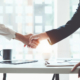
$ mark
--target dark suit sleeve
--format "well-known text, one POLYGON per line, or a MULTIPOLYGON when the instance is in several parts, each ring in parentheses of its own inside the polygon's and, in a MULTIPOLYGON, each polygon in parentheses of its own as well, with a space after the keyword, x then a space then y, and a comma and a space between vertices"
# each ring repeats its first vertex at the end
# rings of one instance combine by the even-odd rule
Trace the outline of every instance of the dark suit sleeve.
POLYGON ((77 10, 73 16, 71 20, 69 20, 66 24, 62 26, 57 29, 54 29, 46 32, 50 39, 49 42, 51 45, 56 43, 61 40, 65 38, 71 34, 75 31, 80 27, 80 5, 79 5, 77 10))

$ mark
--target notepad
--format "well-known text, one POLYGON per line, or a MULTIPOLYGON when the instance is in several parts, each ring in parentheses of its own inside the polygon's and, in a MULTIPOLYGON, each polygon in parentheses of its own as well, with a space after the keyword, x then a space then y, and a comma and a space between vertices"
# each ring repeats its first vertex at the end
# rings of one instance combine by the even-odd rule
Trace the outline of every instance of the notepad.
POLYGON ((79 62, 51 62, 48 64, 49 63, 45 63, 45 66, 48 67, 62 67, 73 66, 77 64, 79 62))

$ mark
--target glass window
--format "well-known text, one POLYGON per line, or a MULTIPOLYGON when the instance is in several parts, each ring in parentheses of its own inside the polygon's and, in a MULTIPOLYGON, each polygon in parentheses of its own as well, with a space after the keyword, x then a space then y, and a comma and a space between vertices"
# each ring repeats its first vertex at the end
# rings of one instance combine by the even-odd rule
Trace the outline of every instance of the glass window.
POLYGON ((35 23, 42 23, 42 16, 35 16, 35 23))
POLYGON ((13 7, 11 6, 6 6, 6 13, 13 13, 13 7))
POLYGON ((26 13, 33 13, 33 7, 31 6, 27 6, 25 9, 26 13))
POLYGON ((18 4, 22 4, 23 2, 23 0, 15 0, 15 3, 18 4))
POLYGON ((5 0, 3 1, 7 4, 13 4, 13 0, 5 0))
MULTIPOLYGON (((80 38, 80 30, 78 29, 75 33, 71 35, 70 40, 70 45, 71 53, 71 57, 76 58, 80 58, 79 54, 80 56, 79 52, 80 54, 80 48, 79 50, 80 44, 80 40, 79 42, 80 38)), ((72 17, 76 11, 76 10, 78 7, 79 0, 73 0, 75 1, 71 0, 70 1, 70 14, 71 16, 69 17, 72 17)))
POLYGON ((16 10, 15 8, 17 14, 23 13, 23 9, 22 6, 16 6, 16 10))
POLYGON ((35 27, 35 33, 42 33, 43 31, 43 30, 42 26, 38 25, 36 26, 35 27))
MULTIPOLYGON (((51 28, 54 24, 54 17, 53 19, 54 14, 53 9, 54 11, 53 7, 54 9, 54 4, 52 0, 46 0, 48 1, 42 0, 4 0, 5 1, 1 4, 0 5, 0 23, 4 23, 4 25, 11 29, 13 29, 15 31, 25 35, 30 33, 37 34, 43 32, 47 30, 50 30, 51 28), (49 5, 46 4, 50 3, 49 4, 49 5)), ((2 48, 10 48, 10 46, 13 50, 13 54, 12 59, 21 59, 30 58, 28 57, 26 56, 32 56, 31 58, 37 58, 38 55, 39 59, 42 59, 41 52, 38 52, 41 50, 39 50, 40 48, 33 50, 34 49, 29 49, 28 47, 24 49, 23 45, 24 45, 23 43, 16 40, 11 40, 11 42, 6 39, 5 38, 1 37, 0 42, 1 43, 0 46, 2 46, 2 48), (4 38, 5 39, 5 43, 4 40, 4 38), (35 53, 37 54, 34 54, 35 53)), ((2 3, 3 0, 2 0, 1 0, 2 3)), ((46 46, 46 43, 45 44, 46 46)))
POLYGON ((52 4, 52 0, 45 0, 45 4, 52 4))
POLYGON ((26 16, 26 23, 32 23, 33 21, 33 17, 31 16, 26 16))
POLYGON ((45 26, 45 31, 51 30, 52 28, 52 26, 45 26))
POLYGON ((32 33, 33 33, 33 27, 31 26, 26 26, 26 32, 27 34, 32 33))
POLYGON ((45 6, 45 13, 48 14, 52 14, 52 7, 50 6, 45 6))
POLYGON ((3 13, 3 6, 0 6, 0 14, 3 13))
POLYGON ((22 23, 22 16, 16 16, 16 23, 22 23))
POLYGON ((44 2, 41 0, 35 0, 35 4, 42 4, 44 2))
POLYGON ((77 5, 73 5, 72 8, 72 12, 74 13, 76 11, 77 7, 77 5))
POLYGON ((0 16, 0 24, 3 24, 3 16, 0 16))

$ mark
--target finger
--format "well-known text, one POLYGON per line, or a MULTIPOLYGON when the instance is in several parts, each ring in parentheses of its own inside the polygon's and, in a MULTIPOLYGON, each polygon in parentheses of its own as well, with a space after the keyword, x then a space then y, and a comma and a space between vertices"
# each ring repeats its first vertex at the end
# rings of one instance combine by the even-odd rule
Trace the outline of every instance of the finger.
POLYGON ((33 36, 30 36, 29 40, 29 44, 31 44, 33 39, 33 36))
POLYGON ((27 47, 30 48, 31 47, 28 43, 27 47))
POLYGON ((33 40, 31 44, 33 44, 38 45, 39 43, 39 41, 35 40, 37 41, 33 40))
POLYGON ((26 45, 23 46, 26 47, 26 45))
POLYGON ((72 73, 76 68, 77 66, 74 66, 71 71, 72 73))
POLYGON ((40 41, 38 39, 40 38, 37 36, 31 36, 29 39, 29 44, 31 44, 33 40, 37 40, 40 41))
POLYGON ((71 71, 73 72, 80 64, 80 63, 79 63, 75 65, 71 71))
POLYGON ((28 44, 27 47, 36 47, 38 45, 34 44, 28 44))
POLYGON ((39 45, 37 45, 33 44, 35 45, 30 45, 30 47, 37 47, 39 45))
POLYGON ((41 42, 37 39, 33 39, 32 42, 36 42, 39 43, 41 42))
POLYGON ((78 79, 80 76, 80 70, 79 68, 78 75, 78 79))
POLYGON ((33 45, 38 45, 40 43, 39 40, 35 39, 34 39, 30 42, 32 43, 29 43, 30 45, 35 44, 33 45))
POLYGON ((34 35, 32 34, 27 34, 29 35, 25 35, 25 37, 34 35))
POLYGON ((31 48, 36 48, 38 46, 36 45, 30 45, 31 48))
POLYGON ((32 46, 34 47, 30 47, 33 48, 35 49, 37 47, 32 46))
POLYGON ((36 48, 38 46, 30 46, 30 48, 36 48))

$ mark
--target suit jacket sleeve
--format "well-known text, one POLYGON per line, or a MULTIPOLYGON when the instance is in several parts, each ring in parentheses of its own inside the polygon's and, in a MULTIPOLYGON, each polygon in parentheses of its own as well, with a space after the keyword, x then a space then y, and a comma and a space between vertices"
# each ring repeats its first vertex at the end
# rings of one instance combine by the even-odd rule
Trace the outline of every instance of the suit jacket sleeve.
POLYGON ((57 29, 54 29, 46 32, 50 39, 49 38, 49 42, 51 45, 56 43, 61 40, 65 38, 77 30, 80 26, 80 3, 77 10, 78 11, 76 11, 71 20, 69 20, 66 24, 62 26, 57 29))

